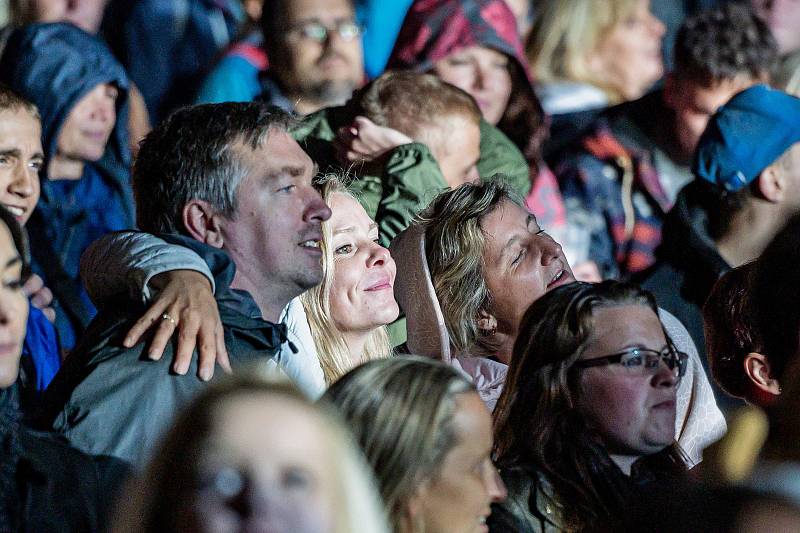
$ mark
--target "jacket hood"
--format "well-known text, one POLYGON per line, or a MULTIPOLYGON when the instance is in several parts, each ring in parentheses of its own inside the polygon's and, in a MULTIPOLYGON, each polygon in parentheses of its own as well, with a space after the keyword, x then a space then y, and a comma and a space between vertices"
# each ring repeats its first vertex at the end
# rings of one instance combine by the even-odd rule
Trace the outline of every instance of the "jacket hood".
POLYGON ((128 169, 131 159, 128 146, 128 97, 129 81, 124 69, 101 40, 70 24, 62 23, 28 25, 16 30, 10 36, 0 62, 0 80, 37 106, 41 115, 43 146, 47 160, 55 154, 58 134, 69 113, 79 100, 101 83, 112 83, 119 91, 116 107, 116 123, 102 159, 98 163, 99 168, 116 167, 128 169))
POLYGON ((703 199, 711 193, 703 182, 694 181, 682 189, 678 196, 675 204, 665 220, 661 247, 658 252, 659 256, 672 262, 684 270, 693 272, 712 283, 723 273, 731 268, 718 252, 715 243, 710 233, 707 202, 703 199))
POLYGON ((472 46, 484 46, 503 53, 516 63, 525 75, 530 86, 530 75, 513 13, 503 0, 415 0, 411 6, 405 18, 387 66, 390 69, 410 69, 418 71, 429 71, 434 63, 462 49, 472 46))

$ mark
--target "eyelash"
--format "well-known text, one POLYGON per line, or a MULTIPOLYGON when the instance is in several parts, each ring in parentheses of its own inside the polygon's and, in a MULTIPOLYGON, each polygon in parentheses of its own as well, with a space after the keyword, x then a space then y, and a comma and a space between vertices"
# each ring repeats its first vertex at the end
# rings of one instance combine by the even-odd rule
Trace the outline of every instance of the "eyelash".
POLYGON ((23 288, 24 284, 21 280, 14 280, 16 281, 6 282, 2 285, 7 289, 15 291, 21 290, 23 288))

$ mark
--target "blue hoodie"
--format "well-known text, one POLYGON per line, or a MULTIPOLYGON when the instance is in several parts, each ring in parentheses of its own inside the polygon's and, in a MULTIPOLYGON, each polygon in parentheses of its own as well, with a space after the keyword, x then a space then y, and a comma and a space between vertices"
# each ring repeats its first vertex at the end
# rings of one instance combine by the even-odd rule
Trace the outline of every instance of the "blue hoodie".
POLYGON ((96 312, 79 279, 79 257, 91 242, 105 233, 134 226, 134 213, 129 171, 131 158, 129 153, 127 127, 128 107, 127 100, 129 83, 125 72, 102 41, 72 25, 59 23, 55 24, 35 24, 15 30, 10 37, 0 62, 0 80, 36 105, 40 111, 46 164, 55 155, 58 135, 64 122, 74 106, 99 84, 110 83, 118 88, 117 121, 103 156, 99 161, 86 164, 81 180, 49 180, 45 169, 41 174, 41 198, 27 226, 32 246, 34 271, 40 274, 56 296, 57 310, 56 326, 63 347, 71 350, 77 337, 96 312))

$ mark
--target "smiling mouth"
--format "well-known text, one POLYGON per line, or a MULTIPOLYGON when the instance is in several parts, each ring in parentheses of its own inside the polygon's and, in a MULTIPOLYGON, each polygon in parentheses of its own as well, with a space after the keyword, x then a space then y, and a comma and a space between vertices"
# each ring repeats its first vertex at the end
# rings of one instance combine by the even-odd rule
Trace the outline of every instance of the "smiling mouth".
POLYGON ((320 250, 320 240, 316 239, 310 239, 299 243, 299 246, 307 249, 316 250, 320 250))
POLYGON ((17 217, 21 217, 25 214, 26 210, 25 209, 20 207, 3 204, 3 208, 4 206, 13 216, 17 217))
POLYGON ((559 282, 564 276, 567 270, 561 269, 551 280, 548 284, 549 285, 546 286, 551 287, 559 282))

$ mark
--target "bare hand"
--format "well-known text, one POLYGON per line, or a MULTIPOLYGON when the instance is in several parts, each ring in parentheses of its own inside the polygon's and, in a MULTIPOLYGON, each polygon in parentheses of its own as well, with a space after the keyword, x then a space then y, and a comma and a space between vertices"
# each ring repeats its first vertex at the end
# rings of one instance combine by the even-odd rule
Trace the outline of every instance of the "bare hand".
POLYGON ((358 116, 351 125, 340 128, 334 141, 337 151, 337 157, 341 163, 346 164, 358 161, 371 161, 376 159, 399 146, 413 142, 410 137, 394 129, 377 125, 365 117, 358 116))
POLYGON ((204 275, 194 271, 184 270, 175 270, 156 275, 150 282, 151 286, 160 290, 159 295, 147 311, 130 330, 123 343, 127 347, 133 347, 147 331, 155 330, 148 352, 148 357, 153 360, 159 360, 163 354, 164 349, 175 331, 179 330, 177 347, 172 367, 177 374, 184 375, 189 370, 193 351, 198 345, 198 377, 205 382, 213 377, 215 361, 227 372, 232 372, 224 340, 224 335, 217 305, 212 293, 210 284, 204 275))
POLYGON ((23 286, 23 290, 26 296, 29 297, 32 305, 42 311, 45 316, 51 323, 55 321, 55 311, 52 306, 53 295, 49 288, 46 287, 41 277, 33 273, 23 286))

